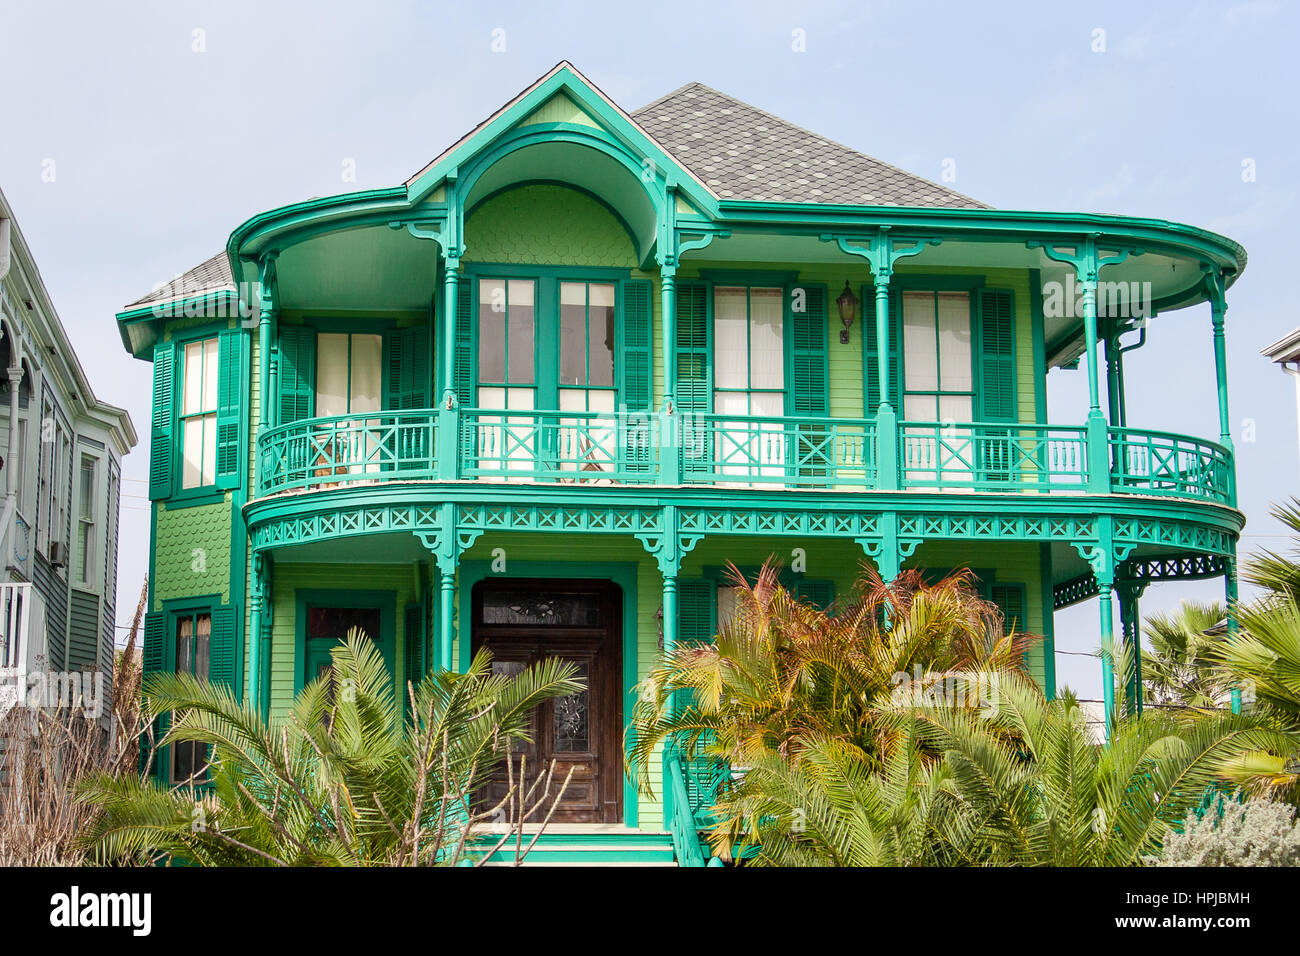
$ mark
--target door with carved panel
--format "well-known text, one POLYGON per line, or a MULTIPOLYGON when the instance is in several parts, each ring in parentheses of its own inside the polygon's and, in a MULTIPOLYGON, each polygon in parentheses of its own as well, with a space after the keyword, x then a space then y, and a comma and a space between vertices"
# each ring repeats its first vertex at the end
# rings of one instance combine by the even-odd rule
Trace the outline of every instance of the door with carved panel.
MULTIPOLYGON (((540 705, 533 715, 532 742, 515 744, 510 758, 517 782, 522 763, 530 780, 555 761, 553 794, 572 770, 569 784, 551 821, 572 823, 619 822, 621 818, 621 594, 610 582, 554 579, 503 579, 480 582, 473 591, 473 649, 486 648, 492 652, 494 673, 512 674, 547 657, 558 657, 576 664, 585 691, 540 705)), ((505 766, 491 779, 480 799, 481 806, 493 807, 506 795, 508 780, 505 766)), ((527 822, 538 823, 545 815, 540 811, 527 822)))

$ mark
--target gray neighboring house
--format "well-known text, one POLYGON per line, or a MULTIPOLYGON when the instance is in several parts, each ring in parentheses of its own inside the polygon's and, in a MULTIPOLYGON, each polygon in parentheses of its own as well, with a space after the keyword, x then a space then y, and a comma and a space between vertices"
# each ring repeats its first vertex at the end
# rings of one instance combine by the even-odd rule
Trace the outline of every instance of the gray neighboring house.
POLYGON ((63 326, 6 198, 0 191, 0 697, 0 715, 16 703, 19 688, 32 689, 34 673, 103 672, 105 694, 110 693, 115 639, 118 531, 122 459, 138 441, 127 411, 98 400, 63 326))
POLYGON ((1300 327, 1260 351, 1262 354, 1277 364, 1295 381, 1297 405, 1297 426, 1300 433, 1300 327))

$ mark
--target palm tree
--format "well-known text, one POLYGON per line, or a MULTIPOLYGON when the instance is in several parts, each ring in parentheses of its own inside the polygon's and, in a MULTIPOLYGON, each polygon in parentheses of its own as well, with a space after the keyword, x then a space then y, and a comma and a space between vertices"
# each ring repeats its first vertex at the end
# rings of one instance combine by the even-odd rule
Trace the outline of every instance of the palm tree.
MULTIPOLYGON (((728 572, 737 592, 735 612, 711 643, 685 643, 671 650, 643 682, 627 733, 628 771, 644 792, 650 792, 650 767, 655 754, 665 743, 682 748, 688 758, 701 754, 739 768, 760 766, 768 755, 794 759, 811 740, 840 742, 876 759, 888 745, 891 731, 880 723, 876 705, 897 695, 920 673, 973 668, 1021 670, 1030 639, 1019 633, 1005 634, 999 610, 974 592, 970 572, 957 573, 929 586, 918 571, 905 572, 887 585, 869 564, 852 592, 829 613, 801 601, 779 584, 779 568, 769 561, 751 585, 733 565, 728 572)), ((736 831, 742 823, 733 817, 724 825, 736 831)))
POLYGON ((1275 742, 1254 718, 1219 714, 1185 722, 1148 714, 1118 721, 1107 747, 1093 744, 1076 707, 1064 700, 1047 701, 1033 681, 1013 671, 967 675, 997 686, 994 713, 940 702, 933 706, 889 708, 880 718, 895 731, 898 744, 874 771, 865 755, 823 738, 806 742, 798 765, 770 757, 760 762, 724 800, 726 815, 750 821, 750 838, 761 847, 755 862, 773 865, 944 864, 1094 866, 1137 866, 1155 856, 1163 840, 1234 760, 1275 742))
POLYGON ((1300 600, 1300 498, 1292 498, 1287 503, 1273 506, 1269 513, 1289 529, 1293 536, 1291 555, 1285 555, 1269 550, 1263 550, 1248 561, 1244 576, 1247 581, 1277 596, 1300 600))
POLYGON ((302 689, 285 721, 271 726, 227 689, 182 675, 155 675, 145 689, 153 713, 174 712, 173 724, 161 743, 193 742, 208 745, 208 784, 170 788, 147 777, 99 775, 82 782, 81 797, 101 810, 84 839, 103 861, 161 860, 202 865, 421 865, 458 862, 475 818, 473 796, 508 752, 512 741, 527 737, 532 709, 540 702, 580 691, 573 664, 549 658, 513 676, 493 675, 489 654, 479 652, 465 673, 437 672, 408 688, 410 716, 403 722, 387 667, 375 645, 355 628, 334 652, 331 670, 302 689))
POLYGON ((1144 694, 1146 703, 1204 709, 1225 707, 1229 694, 1229 680, 1216 666, 1211 650, 1217 639, 1206 635, 1228 615, 1223 604, 1184 601, 1178 613, 1172 616, 1160 614, 1146 617, 1144 632, 1152 649, 1141 651, 1144 694))

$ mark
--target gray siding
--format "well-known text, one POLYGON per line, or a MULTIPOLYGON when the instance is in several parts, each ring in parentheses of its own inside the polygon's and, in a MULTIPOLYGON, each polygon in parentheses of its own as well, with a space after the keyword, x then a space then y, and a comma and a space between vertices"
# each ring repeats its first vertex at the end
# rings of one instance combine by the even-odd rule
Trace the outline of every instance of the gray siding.
POLYGON ((71 593, 66 670, 81 670, 94 669, 98 665, 100 636, 99 605, 99 595, 74 588, 71 593))

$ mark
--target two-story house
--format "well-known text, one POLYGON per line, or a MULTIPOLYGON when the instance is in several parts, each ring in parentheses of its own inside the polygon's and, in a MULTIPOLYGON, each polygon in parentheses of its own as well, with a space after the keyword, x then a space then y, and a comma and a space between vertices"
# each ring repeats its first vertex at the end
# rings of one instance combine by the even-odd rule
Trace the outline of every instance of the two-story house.
POLYGON ((0 193, 0 390, 0 654, 0 712, 22 698, 33 704, 56 705, 82 684, 53 675, 102 673, 101 699, 84 693, 83 702, 107 704, 113 671, 121 462, 137 440, 128 412, 97 399, 62 324, 6 198, 0 193))
MULTIPOLYGON (((264 712, 280 716, 350 626, 363 626, 400 680, 463 664, 482 646, 507 670, 552 653, 578 661, 590 689, 539 714, 533 757, 576 769, 558 820, 664 831, 673 814, 625 781, 621 741, 637 682, 676 641, 708 639, 731 605, 723 565, 755 568, 775 554, 798 592, 823 603, 850 586, 865 560, 890 579, 903 567, 971 568, 1015 627, 1043 635, 1028 664, 1049 695, 1054 692, 1053 609, 1099 595, 1099 633, 1134 632, 1140 590, 1156 579, 1222 576, 1232 585, 1238 532, 1224 367, 1224 294, 1246 263, 1240 245, 1200 228, 1128 216, 995 210, 693 82, 632 113, 562 62, 400 185, 266 210, 236 227, 219 254, 117 316, 126 348, 153 366, 155 387, 151 442, 152 574, 145 657, 149 669, 188 670, 229 684, 264 712), (1219 419, 1213 440, 1128 426, 1122 353, 1147 339, 1147 318, 1160 314, 1161 326, 1203 336, 1218 361, 1219 419), (1062 422, 1046 420, 1048 370, 1080 365, 1090 403, 1062 422), (1212 321, 1200 326, 1173 312, 1208 301, 1212 321)), ((162 763, 179 778, 193 769, 188 753, 162 763)))

